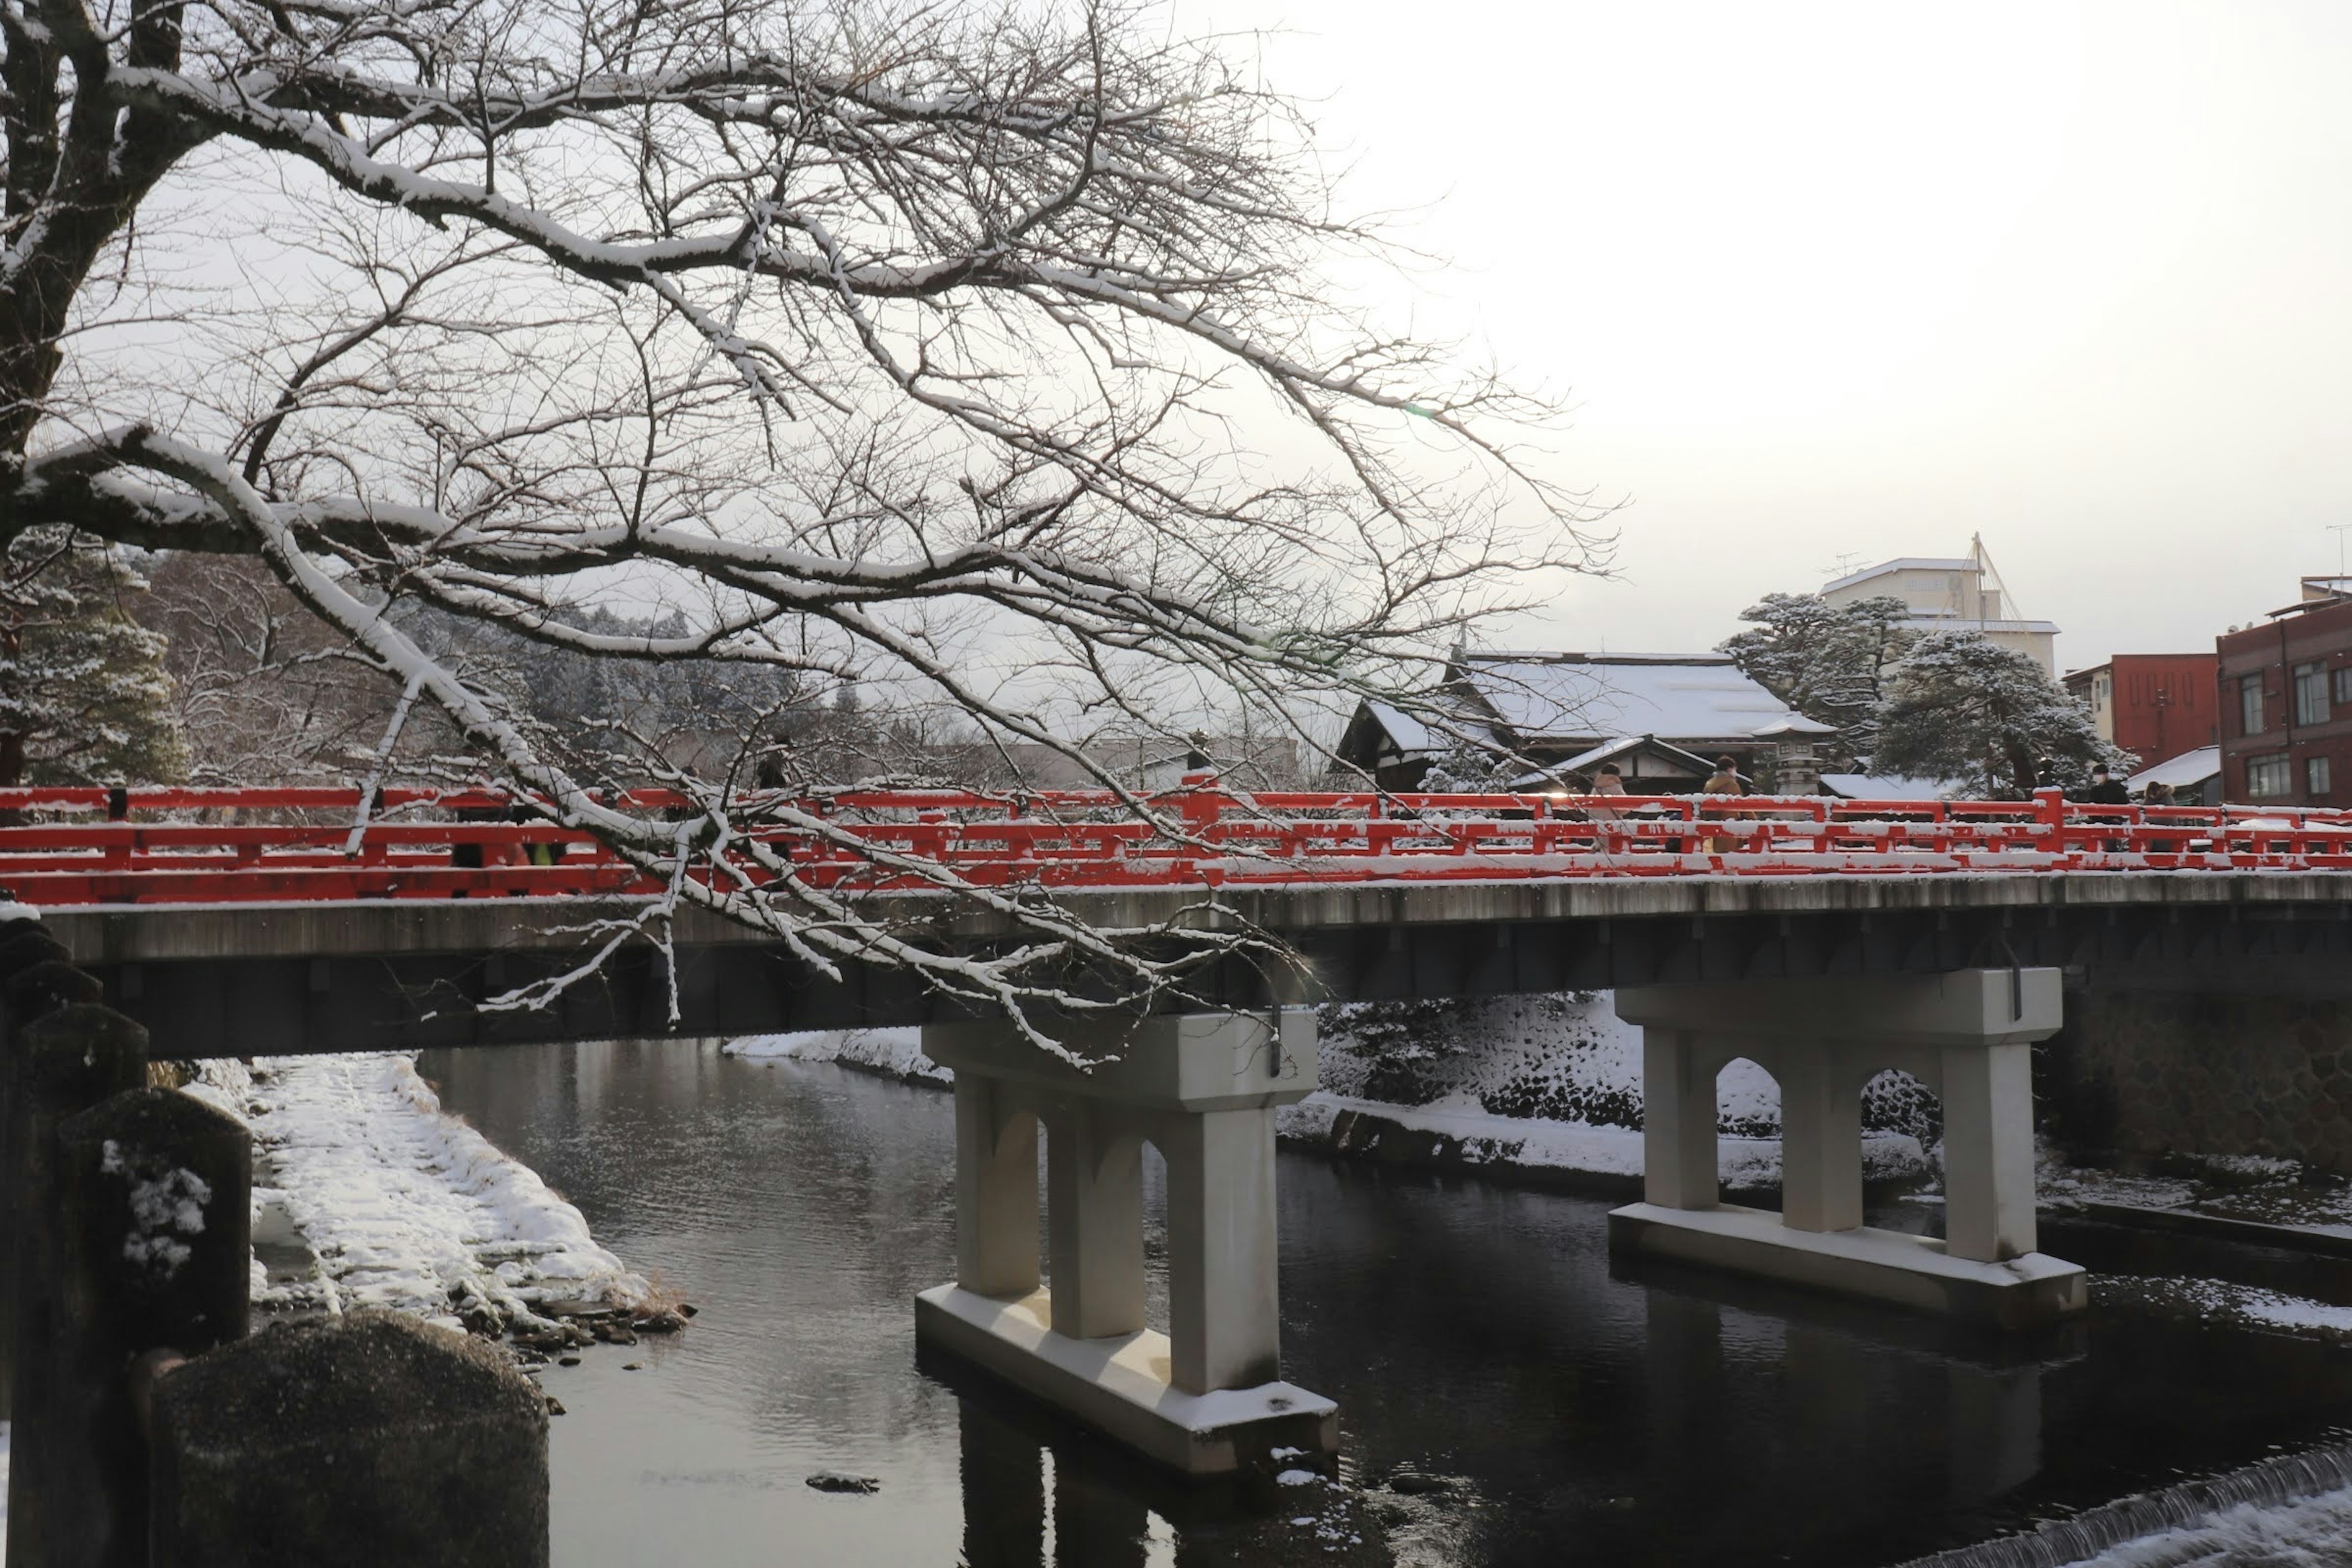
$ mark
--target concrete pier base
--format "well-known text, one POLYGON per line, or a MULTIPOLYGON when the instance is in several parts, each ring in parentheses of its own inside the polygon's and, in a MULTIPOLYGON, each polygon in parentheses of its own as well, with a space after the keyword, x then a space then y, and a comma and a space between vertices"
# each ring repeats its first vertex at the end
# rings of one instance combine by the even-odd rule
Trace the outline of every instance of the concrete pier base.
POLYGON ((2059 972, 2023 968, 1906 975, 1730 983, 1621 989, 1616 1010, 1643 1029, 1645 1201, 1612 1214, 1612 1249, 1664 1256, 2016 1329, 2080 1310, 2088 1303, 2084 1270, 2036 1250, 2030 1047, 2060 1027, 2059 972), (1943 1100, 1947 1237, 1937 1241, 1863 1226, 1859 1099, 1865 1082, 1890 1067, 1912 1073, 1943 1100), (1725 1064, 1743 1057, 1771 1071, 1782 1090, 1783 1193, 1780 1214, 1720 1204, 1717 1180, 1716 1079, 1725 1064))
POLYGON ((925 1343, 953 1352, 1158 1462, 1193 1475, 1221 1474, 1252 1464, 1270 1465, 1276 1447, 1328 1455, 1338 1450, 1338 1415, 1335 1402, 1282 1381, 1189 1394, 1170 1383, 1171 1346, 1167 1336, 1148 1329, 1122 1335, 1081 1340, 1053 1332, 1047 1292, 1012 1301, 982 1296, 950 1284, 922 1292, 916 1300, 918 1335, 925 1343))
POLYGON ((1336 1452, 1337 1406, 1280 1380, 1275 1186, 1274 1108, 1303 1098, 1316 1085, 1313 1015, 1302 1008, 1263 1014, 1187 1015, 1098 1024, 1063 1043, 1094 1065, 1083 1068, 1051 1056, 1005 1025, 960 1024, 925 1028, 924 1051, 957 1074, 958 1280, 917 1298, 918 1340, 955 1353, 1159 1461, 1192 1474, 1210 1474, 1267 1459, 1275 1447, 1336 1452), (1167 1163, 1169 1324, 1165 1334, 1146 1327, 1140 1149, 1149 1142, 1167 1163), (1037 1143, 1045 1131, 1049 1289, 1039 1289, 1037 1143))
POLYGON ((1682 1210, 1639 1203, 1612 1211, 1609 1220, 1612 1249, 1675 1259, 2009 1329, 2024 1328, 2083 1310, 2087 1304, 2087 1276, 2084 1268, 2035 1251, 1996 1264, 1950 1257, 1942 1240, 1857 1226, 1839 1231, 1808 1232, 1792 1229, 1770 1211, 1724 1203, 1705 1210, 1682 1210))

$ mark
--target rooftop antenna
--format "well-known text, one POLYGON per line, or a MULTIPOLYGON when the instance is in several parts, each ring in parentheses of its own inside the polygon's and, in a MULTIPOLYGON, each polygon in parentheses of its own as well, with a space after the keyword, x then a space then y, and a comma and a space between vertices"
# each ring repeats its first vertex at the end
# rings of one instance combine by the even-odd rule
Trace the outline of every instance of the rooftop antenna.
MULTIPOLYGON (((1982 578, 1990 580, 1995 595, 1994 603, 2000 606, 2004 615, 1991 618, 2023 619, 2022 615, 1982 542, 1981 534, 1972 534, 1970 556, 1975 562, 1982 578)), ((1980 586, 1976 618, 1981 625, 1986 618, 1983 613, 1983 597, 1980 586)))
POLYGON ((2327 530, 2337 537, 2339 552, 2339 563, 2338 577, 2339 581, 2347 574, 2346 553, 2346 534, 2352 530, 2352 523, 2335 525, 2328 525, 2327 530))

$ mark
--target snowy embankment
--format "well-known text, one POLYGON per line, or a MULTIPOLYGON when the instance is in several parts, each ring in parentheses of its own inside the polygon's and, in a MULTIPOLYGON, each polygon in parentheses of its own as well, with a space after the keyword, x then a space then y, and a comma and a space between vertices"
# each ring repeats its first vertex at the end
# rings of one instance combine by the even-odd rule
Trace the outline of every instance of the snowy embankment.
POLYGON ((728 1041, 722 1047, 723 1054, 750 1060, 789 1060, 836 1064, 907 1081, 946 1087, 952 1084, 952 1072, 931 1060, 922 1053, 919 1027, 899 1027, 824 1031, 812 1031, 742 1037, 728 1041))
MULTIPOLYGON (((1637 1188, 1643 1170, 1641 1033, 1617 1018, 1608 992, 1423 1002, 1344 1004, 1322 1008, 1318 1020, 1321 1090, 1280 1113, 1280 1131, 1287 1141, 1347 1155, 1444 1168, 1474 1168, 1502 1176, 1621 1194, 1637 1188)), ((1739 1194, 1775 1187, 1780 1180, 1780 1101, 1774 1079, 1756 1063, 1742 1059, 1727 1065, 1718 1079, 1719 1173, 1726 1190, 1739 1194)), ((1865 1094, 1864 1175, 1873 1182, 1919 1181, 1936 1168, 1927 1150, 1937 1130, 1920 1112, 1925 1090, 1891 1074, 1865 1094)))
POLYGON ((462 1121, 445 1112, 407 1054, 321 1056, 207 1062, 185 1090, 246 1122, 256 1141, 255 1235, 257 1247, 309 1261, 274 1268, 254 1263, 256 1304, 281 1308, 385 1308, 447 1321, 479 1331, 551 1329, 551 1310, 578 1303, 636 1312, 655 1304, 650 1284, 594 1241, 580 1211, 462 1121))
MULTIPOLYGON (((1472 1098, 1410 1107, 1318 1091, 1276 1113, 1278 1134, 1286 1141, 1344 1154, 1430 1165, 1475 1167, 1524 1177, 1584 1180, 1569 1184, 1627 1192, 1638 1186, 1644 1169, 1643 1132, 1627 1127, 1494 1114, 1472 1098)), ((1780 1139, 1727 1134, 1718 1139, 1718 1178, 1727 1192, 1756 1191, 1778 1185, 1781 1178, 1780 1139)), ((1868 1181, 1916 1179, 1927 1166, 1917 1140, 1898 1133, 1868 1133, 1864 1138, 1864 1174, 1868 1181)))
MULTIPOLYGON (((1279 1134, 1291 1142, 1344 1155, 1446 1167, 1475 1167, 1503 1176, 1617 1191, 1637 1186, 1643 1171, 1640 1031, 1617 1021, 1606 993, 1517 997, 1461 1004, 1357 1004, 1324 1008, 1319 1020, 1321 1090, 1279 1113, 1279 1134)), ((921 1053, 919 1028, 882 1028, 750 1037, 727 1043, 726 1054, 751 1060, 831 1063, 914 1083, 947 1086, 953 1074, 921 1053)), ((1779 1099, 1774 1079, 1753 1062, 1736 1061, 1723 1071, 1719 1094, 1721 1172, 1727 1190, 1767 1189, 1780 1183, 1779 1099)), ((1864 1175, 1872 1181, 1916 1181, 1933 1171, 1917 1129, 1875 1127, 1864 1134, 1864 1175)))

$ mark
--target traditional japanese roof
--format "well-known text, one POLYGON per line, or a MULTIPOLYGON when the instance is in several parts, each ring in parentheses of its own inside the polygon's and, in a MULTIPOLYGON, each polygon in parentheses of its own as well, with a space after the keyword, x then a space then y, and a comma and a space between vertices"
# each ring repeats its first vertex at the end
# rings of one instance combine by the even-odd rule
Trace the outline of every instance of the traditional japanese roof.
POLYGON ((1698 778, 1709 777, 1715 771, 1714 761, 1652 735, 1615 738, 1510 782, 1507 787, 1515 791, 1551 786, 1572 773, 1589 773, 1604 763, 1620 761, 1637 752, 1643 752, 1678 765, 1698 778))
POLYGON ((1833 733, 1833 727, 1804 718, 1738 669, 1727 655, 1473 653, 1456 658, 1455 679, 1482 703, 1521 744, 1596 743, 1614 738, 1653 735, 1675 744, 1697 747, 1752 741, 1772 735, 1833 733))

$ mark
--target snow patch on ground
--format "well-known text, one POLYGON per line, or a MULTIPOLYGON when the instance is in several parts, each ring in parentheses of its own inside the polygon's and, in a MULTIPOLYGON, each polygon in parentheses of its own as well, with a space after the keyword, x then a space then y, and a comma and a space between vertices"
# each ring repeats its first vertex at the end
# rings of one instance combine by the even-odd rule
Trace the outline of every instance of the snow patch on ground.
MULTIPOLYGON (((1641 1104, 1641 1032, 1616 1018, 1610 993, 1601 992, 1412 1002, 1338 1004, 1318 1009, 1321 1087, 1341 1096, 1406 1107, 1469 1100, 1495 1114, 1514 1118, 1638 1128, 1641 1104)), ((1777 1121, 1777 1100, 1769 1077, 1748 1064, 1737 1064, 1724 1078, 1744 1112, 1759 1093, 1770 1099, 1770 1116, 1777 1121)))
POLYGON ((2223 1280, 2189 1277, 2096 1276, 2094 1280, 2094 1296, 2100 1305, 2137 1310, 2203 1321, 2280 1331, 2303 1336, 2335 1341, 2352 1341, 2352 1308, 2223 1280))
MULTIPOLYGON (((1432 1155, 1441 1162, 1633 1179, 1642 1173, 1642 1031, 1616 1017, 1612 994, 1602 991, 1431 1001, 1342 1004, 1318 1009, 1321 1092, 1280 1112, 1279 1131, 1294 1142, 1365 1153, 1370 1131, 1338 1122, 1349 1110, 1451 1142, 1432 1155)), ((1768 1187, 1780 1182, 1780 1090, 1762 1066, 1743 1058, 1727 1064, 1717 1082, 1723 1180, 1735 1190, 1768 1187)), ((1939 1107, 1913 1081, 1889 1073, 1865 1092, 1865 1175, 1873 1181, 1919 1180, 1934 1173, 1927 1150, 1940 1132, 1939 1107)))
POLYGON ((299 1057, 205 1063, 187 1091, 245 1121, 256 1144, 255 1235, 262 1240, 290 1228, 316 1259, 310 1277, 271 1282, 257 1263, 256 1303, 268 1306, 375 1307, 444 1318, 492 1311, 509 1321, 537 1321, 549 1302, 592 1301, 631 1310, 652 1300, 649 1283, 593 1241, 581 1212, 440 1104, 407 1054, 299 1057))
POLYGON ((2339 1237, 2352 1237, 2352 1182, 2294 1161, 2258 1156, 2184 1153, 2170 1154, 2159 1163, 2160 1174, 2068 1166, 2051 1153, 2041 1159, 2038 1178, 2044 1203, 2062 1207, 2097 1204, 2180 1212, 2297 1228, 2339 1237))
POLYGON ((724 1054, 750 1060, 790 1060, 838 1064, 911 1081, 945 1086, 952 1083, 952 1071, 930 1060, 922 1051, 920 1028, 901 1027, 828 1031, 812 1031, 743 1037, 729 1041, 721 1047, 724 1054))
MULTIPOLYGON (((1413 1131, 1433 1133, 1457 1142, 1462 1163, 1637 1179, 1643 1173, 1643 1133, 1631 1128, 1497 1115, 1461 1100, 1414 1108, 1318 1091, 1277 1112, 1277 1135, 1311 1145, 1337 1142, 1339 1118, 1347 1111, 1372 1117, 1413 1131)), ((1780 1183, 1781 1153, 1780 1139, 1725 1135, 1718 1138, 1718 1172, 1726 1188, 1764 1188, 1780 1183)), ((1894 1179, 1915 1175, 1926 1168, 1926 1158, 1916 1140, 1898 1133, 1872 1133, 1864 1140, 1864 1173, 1867 1180, 1894 1179)))

